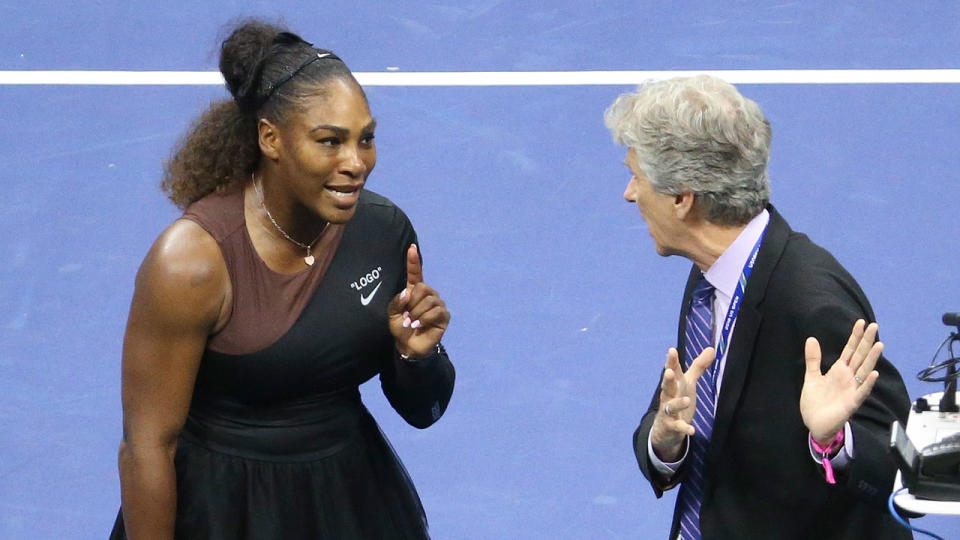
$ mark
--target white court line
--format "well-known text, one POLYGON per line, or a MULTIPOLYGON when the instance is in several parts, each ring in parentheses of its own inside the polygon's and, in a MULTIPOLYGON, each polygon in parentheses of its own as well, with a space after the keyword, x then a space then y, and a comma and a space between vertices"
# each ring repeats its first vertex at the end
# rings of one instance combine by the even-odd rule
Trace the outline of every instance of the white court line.
MULTIPOLYGON (((353 73, 363 86, 518 86, 635 85, 646 80, 705 73, 713 74, 733 84, 931 84, 960 83, 960 69, 838 69, 834 70, 715 70, 693 71, 512 71, 470 72, 359 72, 353 73)), ((219 72, 213 71, 0 71, 0 85, 223 85, 223 80, 219 72)))

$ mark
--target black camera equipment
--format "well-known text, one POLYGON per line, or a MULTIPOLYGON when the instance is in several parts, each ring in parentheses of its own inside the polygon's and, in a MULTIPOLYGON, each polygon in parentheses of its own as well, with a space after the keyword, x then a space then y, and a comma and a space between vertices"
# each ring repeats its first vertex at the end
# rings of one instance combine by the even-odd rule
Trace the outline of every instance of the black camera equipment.
POLYGON ((931 362, 930 366, 920 371, 917 376, 921 380, 927 382, 944 382, 944 393, 939 405, 939 412, 960 412, 956 402, 957 379, 960 374, 956 366, 960 360, 953 351, 953 344, 960 341, 960 312, 953 312, 942 315, 942 321, 945 325, 955 327, 956 331, 951 332, 937 349, 931 362), (946 344, 950 357, 938 363, 937 358, 946 344))

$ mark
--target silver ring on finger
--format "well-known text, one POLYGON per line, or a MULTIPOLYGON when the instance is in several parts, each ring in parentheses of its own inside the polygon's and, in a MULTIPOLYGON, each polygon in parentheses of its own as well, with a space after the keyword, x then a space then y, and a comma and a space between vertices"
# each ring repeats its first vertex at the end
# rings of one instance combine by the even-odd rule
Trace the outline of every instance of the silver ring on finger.
POLYGON ((669 404, 666 404, 665 407, 665 411, 668 416, 672 416, 671 410, 670 409, 669 404))
POLYGON ((864 382, 864 380, 860 378, 858 374, 854 373, 854 378, 858 385, 862 385, 864 382))

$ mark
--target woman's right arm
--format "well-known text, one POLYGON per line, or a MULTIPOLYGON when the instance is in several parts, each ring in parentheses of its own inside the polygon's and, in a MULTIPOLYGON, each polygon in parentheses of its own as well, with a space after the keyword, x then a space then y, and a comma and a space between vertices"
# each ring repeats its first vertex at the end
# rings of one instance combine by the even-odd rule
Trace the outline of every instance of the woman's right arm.
POLYGON ((138 272, 123 346, 122 375, 123 437, 119 451, 119 465, 123 516, 126 533, 130 540, 173 539, 176 507, 176 483, 174 459, 178 434, 184 424, 191 400, 195 378, 208 336, 224 324, 229 294, 229 278, 219 248, 213 238, 196 223, 180 219, 169 227, 154 244, 138 272))

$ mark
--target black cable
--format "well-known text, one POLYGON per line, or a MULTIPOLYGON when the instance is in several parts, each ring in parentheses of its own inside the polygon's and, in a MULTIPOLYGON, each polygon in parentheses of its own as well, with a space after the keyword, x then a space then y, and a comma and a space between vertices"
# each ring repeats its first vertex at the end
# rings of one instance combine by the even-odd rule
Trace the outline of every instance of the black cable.
POLYGON ((944 340, 936 350, 929 366, 918 372, 917 377, 920 380, 926 382, 947 382, 955 380, 960 376, 960 372, 956 368, 960 367, 960 358, 955 355, 952 348, 954 342, 960 341, 960 333, 953 332, 944 340), (948 350, 950 354, 950 358, 935 364, 937 358, 944 346, 949 343, 948 350), (936 375, 942 371, 947 371, 947 375, 939 376, 936 375))

